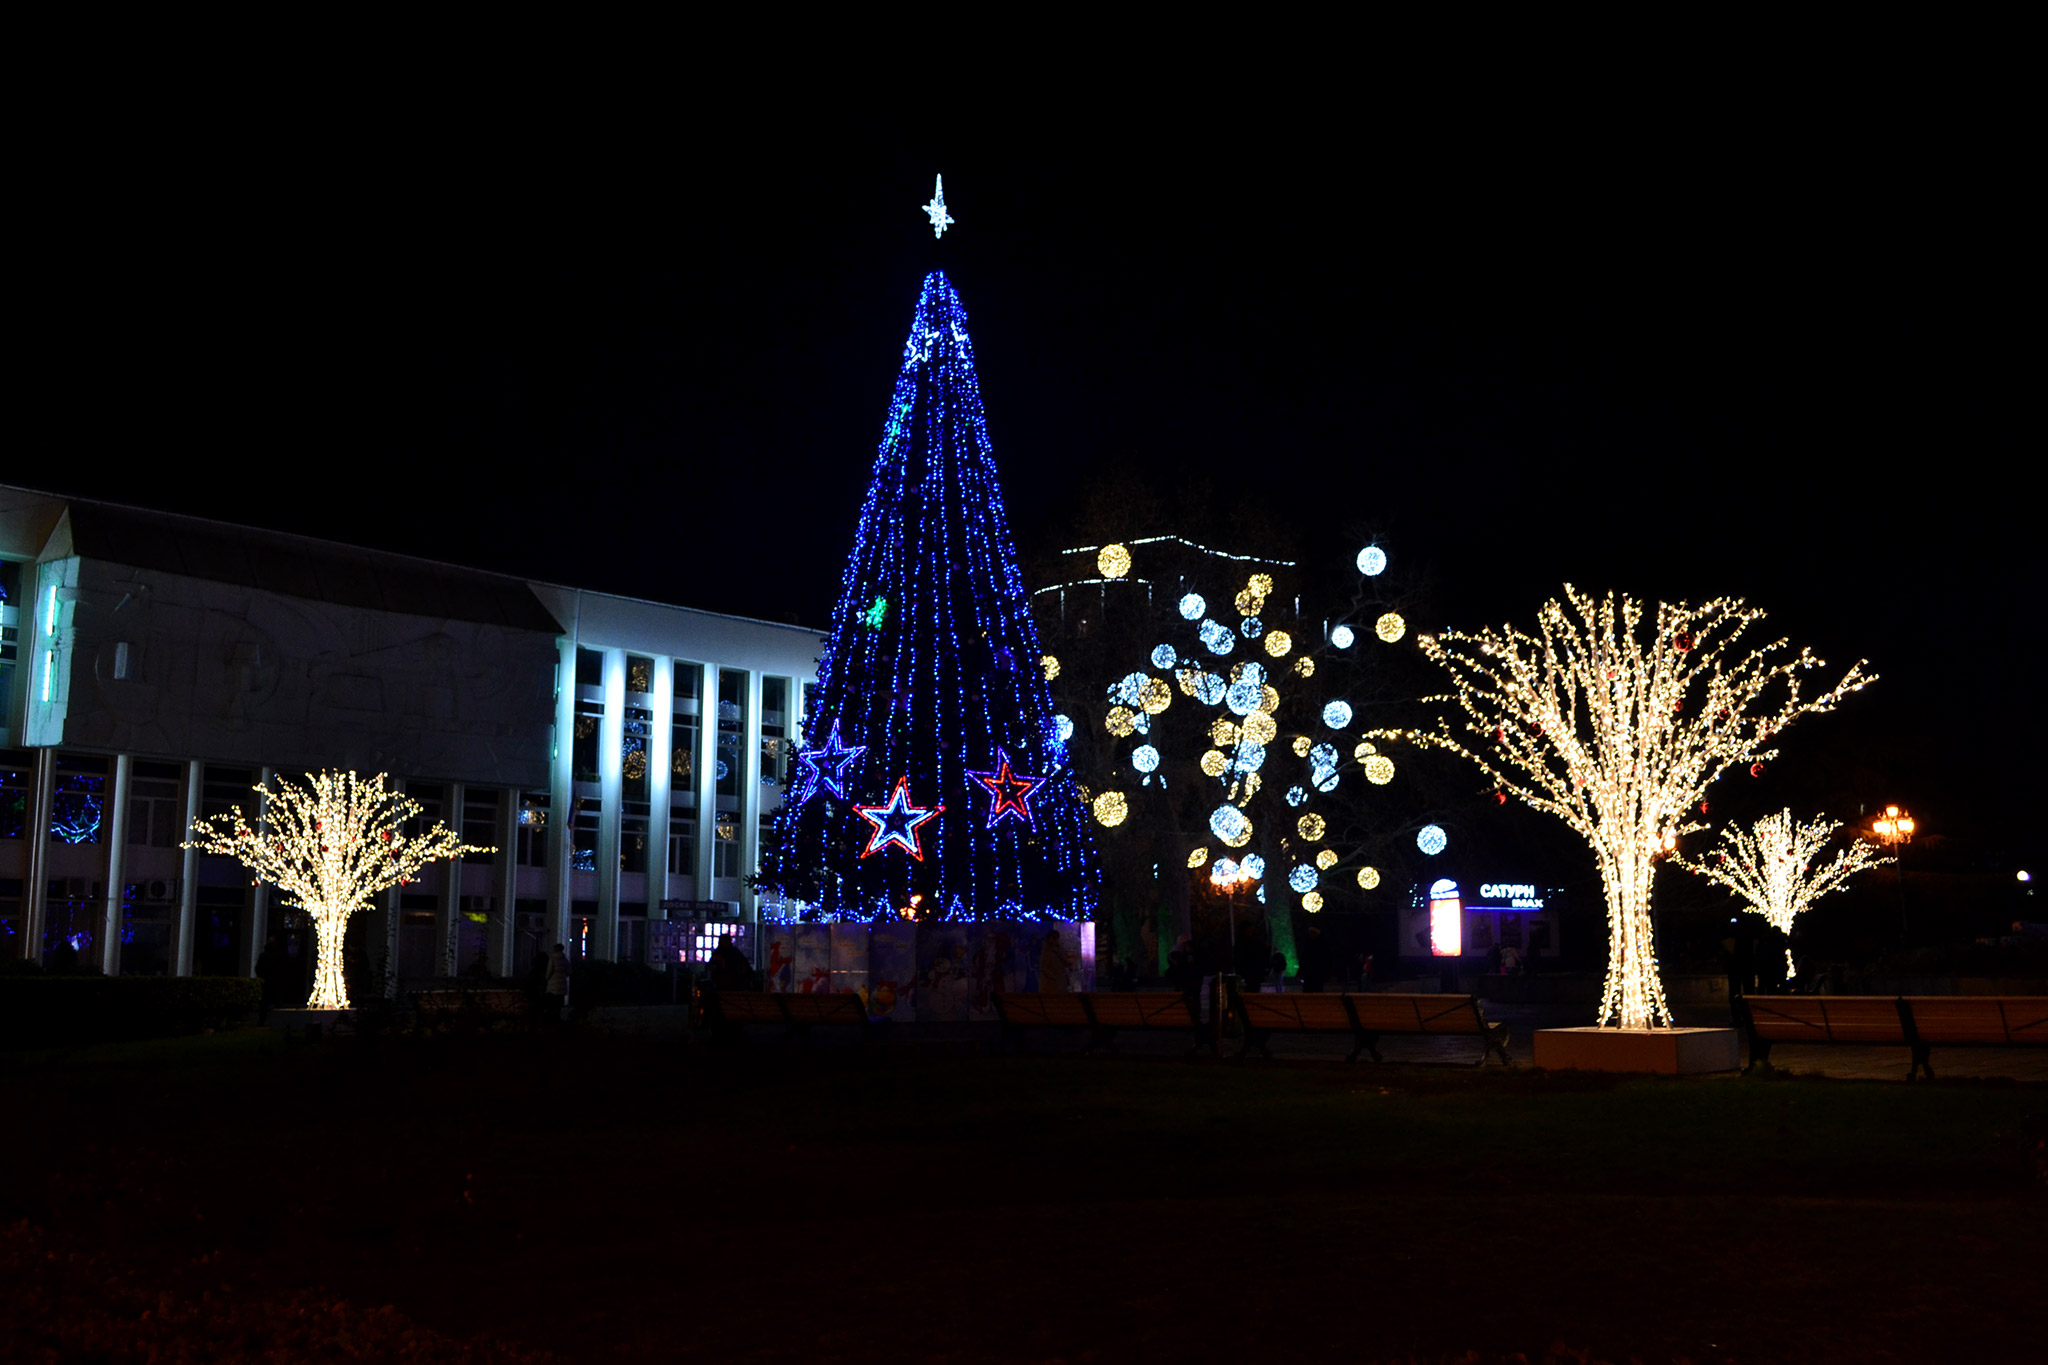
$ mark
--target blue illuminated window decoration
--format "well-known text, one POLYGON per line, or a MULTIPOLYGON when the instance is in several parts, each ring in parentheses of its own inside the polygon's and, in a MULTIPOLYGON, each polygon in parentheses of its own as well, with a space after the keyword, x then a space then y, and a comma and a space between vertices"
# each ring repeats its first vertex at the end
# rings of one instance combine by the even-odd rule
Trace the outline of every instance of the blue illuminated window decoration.
POLYGON ((1180 599, 1178 609, 1183 618, 1191 621, 1201 619, 1206 611, 1206 601, 1199 593, 1189 592, 1180 599))
POLYGON ((1232 769, 1238 772, 1247 773, 1258 771, 1263 765, 1266 755, 1265 746, 1257 741, 1241 739, 1235 749, 1232 759, 1232 769))
POLYGON ((1201 640, 1211 653, 1218 655, 1227 655, 1235 648, 1236 638, 1229 628, 1212 620, 1205 620, 1199 630, 1201 640))
POLYGON ((1154 648, 1150 656, 1151 661, 1155 667, 1163 670, 1173 668, 1178 660, 1177 652, 1172 645, 1162 643, 1154 648))
POLYGON ((1320 878, 1317 869, 1310 864, 1298 864, 1291 869, 1288 876, 1288 884, 1293 891, 1304 893, 1312 890, 1318 885, 1320 878))
MULTIPOLYGON (((852 766, 866 751, 866 745, 844 745, 841 739, 840 722, 836 717, 832 722, 825 744, 819 748, 800 751, 799 758, 806 772, 799 787, 801 794, 794 799, 802 802, 821 788, 842 799, 847 799, 846 782, 852 766)), ((725 776, 721 762, 719 776, 725 776)))
POLYGON ((1383 572, 1387 565, 1387 556, 1383 550, 1375 545, 1362 548, 1357 557, 1357 568, 1365 576, 1374 577, 1383 572))
POLYGON ((724 780, 729 776, 730 770, 728 763, 722 759, 716 759, 715 764, 715 778, 720 781, 724 780))
POLYGON ((855 806, 855 810, 873 826, 873 832, 861 858, 893 846, 901 847, 920 862, 924 855, 917 829, 945 809, 942 804, 927 808, 912 806, 908 790, 908 775, 899 778, 889 800, 880 806, 855 806))
POLYGON ((996 751, 998 763, 994 770, 967 770, 967 776, 986 788, 991 796, 991 806, 985 827, 993 829, 1004 815, 1013 817, 1034 831, 1037 823, 1028 805, 1030 794, 1046 782, 1047 778, 1016 773, 1006 752, 999 747, 996 751))
POLYGON ((1339 625, 1332 629, 1329 637, 1332 644, 1338 649, 1349 649, 1355 641, 1355 632, 1347 625, 1339 625))
POLYGON ((1264 628, 1262 622, 1258 616, 1248 616, 1241 621, 1239 630, 1246 639, 1258 639, 1264 634, 1264 628))
POLYGON ((1242 837, 1249 827, 1249 821, 1238 807, 1225 803, 1215 808, 1210 817, 1210 828, 1217 838, 1227 843, 1242 837))
MULTIPOLYGON (((79 790, 59 790, 52 793, 51 836, 63 842, 77 844, 98 842, 102 820, 102 799, 96 792, 79 790)), ((72 779, 96 782, 100 779, 72 779)))
POLYGON ((1442 828, 1434 824, 1428 824, 1419 830, 1416 837, 1416 843, 1419 850, 1426 855, 1433 856, 1442 853, 1447 846, 1447 835, 1442 828))
POLYGON ((1219 675, 1205 672, 1195 679, 1193 685, 1195 697, 1205 705, 1214 706, 1222 702, 1227 690, 1227 685, 1219 675))
POLYGON ((1331 729, 1341 730, 1350 724, 1353 717, 1352 709, 1348 703, 1340 700, 1333 700, 1323 708, 1322 717, 1324 724, 1331 729))
POLYGON ((1133 768, 1142 773, 1149 774, 1157 770, 1162 757, 1157 749, 1148 743, 1137 747, 1131 754, 1131 761, 1133 768))
POLYGON ((1284 798, 1289 806, 1300 807, 1308 798, 1308 794, 1305 788, 1298 784, 1289 787, 1285 793, 1284 798))

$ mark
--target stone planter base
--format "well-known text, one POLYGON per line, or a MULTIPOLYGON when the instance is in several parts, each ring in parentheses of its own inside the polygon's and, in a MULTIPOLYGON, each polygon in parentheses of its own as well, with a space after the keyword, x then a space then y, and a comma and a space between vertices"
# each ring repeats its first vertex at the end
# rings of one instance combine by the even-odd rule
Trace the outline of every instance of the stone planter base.
POLYGON ((1732 1071, 1740 1068, 1739 1034, 1732 1028, 1686 1028, 1632 1029, 1583 1027, 1539 1030, 1535 1032, 1534 1063, 1541 1068, 1676 1075, 1732 1071))
POLYGON ((298 1008, 294 1009, 273 1009, 268 1012, 265 1022, 268 1027, 291 1033, 314 1035, 332 1033, 338 1025, 345 1029, 353 1026, 353 1012, 347 1010, 298 1008))

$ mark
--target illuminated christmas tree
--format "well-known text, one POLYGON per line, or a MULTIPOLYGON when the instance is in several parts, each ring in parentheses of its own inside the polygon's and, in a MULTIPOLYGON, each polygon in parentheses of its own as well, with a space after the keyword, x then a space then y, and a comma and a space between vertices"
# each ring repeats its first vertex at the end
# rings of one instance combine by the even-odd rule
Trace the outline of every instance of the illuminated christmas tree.
POLYGON ((963 307, 950 281, 936 271, 923 284, 805 723, 805 740, 763 861, 760 884, 806 904, 806 914, 826 919, 1090 919, 1098 900, 1098 863, 1039 660, 1041 652, 999 490, 963 307))
POLYGON ((1558 817, 1592 846, 1605 885, 1610 931, 1610 961, 1599 1021, 1637 1029, 1671 1022, 1656 963, 1649 901, 1655 861, 1675 851, 1679 837, 1698 829, 1707 787, 1733 767, 1760 777, 1777 735, 1800 715, 1829 711, 1842 696, 1873 680, 1858 662, 1831 688, 1811 698, 1802 693, 1801 674, 1822 664, 1809 650, 1775 660, 1785 641, 1744 648, 1741 636, 1764 614, 1728 597, 1697 605, 1659 603, 1648 638, 1642 634, 1643 605, 1628 597, 1595 599, 1566 585, 1563 599, 1544 604, 1535 636, 1512 627, 1419 636, 1425 655, 1449 673, 1456 691, 1448 697, 1464 714, 1459 724, 1443 718, 1435 732, 1378 731, 1373 737, 1403 738, 1463 755, 1488 775, 1500 794, 1558 817))
POLYGON ((367 781, 350 772, 321 772, 302 787, 280 777, 275 791, 254 787, 265 799, 253 826, 238 805, 224 815, 195 821, 186 847, 238 859, 257 878, 276 884, 287 897, 286 904, 306 908, 316 925, 317 959, 310 1009, 347 1009, 349 1002, 342 969, 342 950, 348 918, 380 891, 410 882, 427 864, 495 849, 463 845, 455 832, 440 824, 408 835, 423 812, 418 803, 387 786, 383 773, 367 781))
MULTIPOLYGON (((1857 839, 1825 862, 1820 855, 1842 823, 1821 816, 1809 822, 1796 821, 1789 808, 1758 820, 1750 827, 1728 826, 1722 830, 1718 847, 1697 864, 1675 854, 1674 862, 1733 892, 1749 910, 1764 917, 1775 928, 1789 937, 1795 918, 1821 897, 1843 887, 1856 872, 1893 862, 1872 845, 1857 839)), ((1787 975, 1797 975, 1789 945, 1786 953, 1787 975)))

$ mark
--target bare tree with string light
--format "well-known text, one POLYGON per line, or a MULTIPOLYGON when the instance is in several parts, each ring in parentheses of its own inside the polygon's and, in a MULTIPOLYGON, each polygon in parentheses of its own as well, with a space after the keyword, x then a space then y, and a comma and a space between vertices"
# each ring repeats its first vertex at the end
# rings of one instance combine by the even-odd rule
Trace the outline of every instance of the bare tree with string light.
POLYGON ((411 882, 426 865, 494 848, 464 845, 456 832, 439 823, 413 836, 404 830, 424 814, 420 804, 388 786, 385 773, 366 780, 351 772, 325 771, 308 775, 306 786, 279 777, 274 790, 261 785, 252 788, 264 798, 253 825, 238 805, 225 814, 195 821, 186 847, 239 860, 257 880, 271 882, 314 919, 317 939, 316 973, 308 1009, 347 1009, 350 1005, 342 967, 342 950, 347 920, 381 890, 411 882))
POLYGON ((1456 704, 1463 717, 1440 716, 1435 730, 1380 730, 1371 736, 1444 749, 1470 760, 1494 782, 1499 799, 1514 798, 1560 819, 1591 846, 1602 876, 1609 918, 1610 959, 1598 1023, 1636 1030, 1672 1023, 1657 967, 1650 899, 1655 862, 1675 851, 1679 837, 1701 829, 1707 788, 1734 767, 1761 777, 1779 732, 1802 715, 1830 711, 1843 695, 1874 680, 1859 660, 1832 688, 1808 697, 1801 676, 1823 664, 1808 648, 1783 658, 1784 639, 1745 649, 1741 640, 1764 613, 1730 597, 1698 605, 1659 603, 1646 639, 1644 604, 1626 596, 1597 599, 1566 584, 1563 596, 1542 606, 1535 635, 1512 626, 1418 636, 1424 654, 1450 675, 1455 691, 1426 701, 1456 704))
MULTIPOLYGON (((1843 887, 1855 873, 1895 861, 1864 840, 1854 840, 1828 861, 1821 859, 1825 848, 1842 825, 1821 815, 1810 821, 1796 821, 1789 808, 1763 818, 1748 827, 1724 826, 1717 847, 1698 863, 1674 854, 1673 862, 1733 892, 1751 912, 1761 915, 1775 928, 1789 936, 1795 919, 1819 898, 1843 887)), ((1797 974, 1789 945, 1786 950, 1787 977, 1797 974)))

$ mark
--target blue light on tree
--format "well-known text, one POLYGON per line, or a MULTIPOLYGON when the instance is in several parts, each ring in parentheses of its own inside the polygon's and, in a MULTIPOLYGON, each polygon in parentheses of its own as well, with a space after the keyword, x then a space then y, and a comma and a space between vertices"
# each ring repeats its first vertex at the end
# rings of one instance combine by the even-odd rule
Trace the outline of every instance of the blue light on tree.
POLYGON ((1358 570, 1367 577, 1375 577, 1384 571, 1387 565, 1387 557, 1384 551, 1376 546, 1367 546, 1360 551, 1356 561, 1358 570))
POLYGON ((1184 595, 1177 606, 1183 618, 1192 621, 1201 619, 1206 612, 1206 600, 1198 593, 1191 592, 1184 595))
POLYGON ((1426 855, 1433 856, 1442 853, 1447 846, 1447 835, 1442 828, 1434 824, 1428 824, 1419 830, 1416 837, 1416 843, 1419 850, 1426 855))
POLYGON ((1353 712, 1349 704, 1340 700, 1333 700, 1324 707, 1322 717, 1324 724, 1331 729, 1343 729, 1351 723, 1353 712))
POLYGON ((759 884, 827 920, 891 916, 915 894, 946 918, 1092 919, 1099 900, 1099 867, 1078 787, 1066 765, 1074 724, 1054 711, 1044 669, 1015 664, 1044 658, 1005 513, 983 409, 965 310, 947 277, 935 271, 922 284, 808 709, 835 722, 838 738, 794 768, 790 781, 823 786, 828 770, 844 787, 844 802, 807 801, 793 784, 765 844, 759 884))
POLYGON ((1332 645, 1339 649, 1349 649, 1355 641, 1355 632, 1348 625, 1339 625, 1332 629, 1329 637, 1332 645))
POLYGON ((1249 830, 1249 821, 1237 806, 1226 803, 1218 806, 1212 813, 1209 822, 1212 832, 1219 839, 1227 843, 1240 840, 1249 830))
POLYGON ((1172 645, 1162 643, 1153 650, 1150 658, 1155 667, 1163 670, 1173 668, 1178 660, 1178 654, 1172 645))
POLYGON ((1319 873, 1314 866, 1305 864, 1298 864, 1289 871, 1288 884, 1293 891, 1304 893, 1313 890, 1319 884, 1319 873))
POLYGON ((1148 743, 1134 749, 1131 755, 1132 767, 1141 773, 1151 774, 1158 768, 1161 758, 1159 750, 1148 743))
POLYGON ((1206 648, 1216 655, 1227 655, 1234 649, 1236 641, 1233 633, 1228 627, 1212 620, 1205 620, 1200 628, 1199 635, 1206 648))

